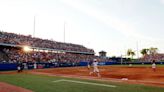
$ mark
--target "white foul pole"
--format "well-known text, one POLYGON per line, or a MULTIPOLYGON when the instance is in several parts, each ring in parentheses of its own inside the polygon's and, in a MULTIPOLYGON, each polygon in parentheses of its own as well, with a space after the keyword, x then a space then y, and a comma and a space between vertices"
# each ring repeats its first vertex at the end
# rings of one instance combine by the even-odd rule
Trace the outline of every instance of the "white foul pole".
POLYGON ((138 46, 138 40, 136 44, 137 46, 137 59, 139 59, 139 55, 138 46))

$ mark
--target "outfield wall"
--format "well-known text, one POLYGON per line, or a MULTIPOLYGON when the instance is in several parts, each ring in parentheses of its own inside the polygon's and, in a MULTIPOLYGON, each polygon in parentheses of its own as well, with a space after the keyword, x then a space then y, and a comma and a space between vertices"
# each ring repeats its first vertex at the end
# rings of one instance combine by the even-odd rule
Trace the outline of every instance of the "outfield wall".
MULTIPOLYGON (((99 65, 121 65, 121 63, 122 62, 99 62, 99 65)), ((124 65, 128 64, 126 65, 131 64, 141 64, 139 65, 144 64, 151 64, 151 62, 123 62, 122 64, 124 65)), ((88 62, 83 61, 85 62, 80 62, 80 66, 87 66, 88 64, 88 62)), ((164 64, 164 62, 156 62, 156 64, 164 64)))
POLYGON ((0 64, 0 71, 15 70, 17 69, 17 64, 0 64))
MULTIPOLYGON (((37 69, 51 68, 64 67, 70 67, 83 66, 87 66, 88 64, 88 62, 84 61, 82 61, 78 63, 37 63, 37 69)), ((0 71, 17 70, 17 63, 0 63, 0 71)), ((99 65, 121 65, 121 64, 120 62, 99 62, 99 65)), ((124 65, 128 64, 126 65, 131 64, 139 64, 137 65, 146 64, 151 64, 151 62, 134 62, 132 63, 128 62, 124 62, 122 63, 124 65)), ((24 67, 26 69, 34 69, 34 63, 26 63, 24 67)), ((156 64, 164 64, 164 62, 156 62, 156 64)))

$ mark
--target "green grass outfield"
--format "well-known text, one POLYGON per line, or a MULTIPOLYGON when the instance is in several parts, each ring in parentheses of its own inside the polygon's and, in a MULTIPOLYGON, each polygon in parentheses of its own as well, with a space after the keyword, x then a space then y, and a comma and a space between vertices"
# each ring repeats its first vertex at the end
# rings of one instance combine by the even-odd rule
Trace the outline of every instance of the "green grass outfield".
POLYGON ((28 89, 29 89, 35 92, 164 92, 164 88, 156 87, 147 86, 139 85, 133 85, 124 83, 120 83, 116 82, 115 83, 111 82, 95 81, 91 80, 78 79, 72 78, 56 77, 41 75, 23 74, 14 74, 10 75, 2 74, 0 76, 0 81, 3 82, 4 82, 18 86, 28 89), (103 86, 105 85, 109 85, 109 88, 108 86, 103 86), (111 86, 117 86, 115 87, 110 87, 111 86), (62 81, 65 80, 67 81, 62 81), (56 82, 53 82, 54 81, 56 82))

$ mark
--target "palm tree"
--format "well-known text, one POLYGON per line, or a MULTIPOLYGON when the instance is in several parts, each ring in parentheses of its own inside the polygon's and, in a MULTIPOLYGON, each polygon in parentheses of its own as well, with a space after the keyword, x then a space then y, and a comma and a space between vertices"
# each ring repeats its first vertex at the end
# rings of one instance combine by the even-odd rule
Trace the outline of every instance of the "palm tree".
POLYGON ((157 53, 158 53, 158 48, 151 47, 149 50, 149 53, 153 55, 157 53))
POLYGON ((148 54, 149 50, 150 49, 145 48, 141 50, 141 54, 144 56, 148 54))
POLYGON ((154 60, 156 56, 154 55, 158 53, 158 48, 151 47, 149 50, 150 56, 151 56, 151 60, 154 60))
POLYGON ((155 59, 155 54, 159 53, 158 52, 158 48, 150 47, 149 49, 145 48, 141 50, 141 54, 142 54, 144 58, 147 54, 149 56, 149 60, 151 60, 155 59))
POLYGON ((128 49, 127 54, 129 57, 130 55, 133 60, 133 57, 135 54, 134 50, 133 52, 132 49, 128 49))

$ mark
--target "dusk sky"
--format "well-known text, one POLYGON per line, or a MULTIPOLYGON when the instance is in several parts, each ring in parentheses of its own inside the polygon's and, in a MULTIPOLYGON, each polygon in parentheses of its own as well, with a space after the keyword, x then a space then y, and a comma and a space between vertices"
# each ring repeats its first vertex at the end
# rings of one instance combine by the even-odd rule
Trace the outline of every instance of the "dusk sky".
POLYGON ((125 55, 125 52, 130 48, 136 51, 138 46, 138 51, 144 48, 157 47, 160 53, 164 53, 164 41, 163 37, 164 33, 164 0, 0 0, 0 30, 7 32, 19 33, 26 35, 33 35, 34 25, 34 15, 35 17, 35 37, 46 39, 52 39, 56 41, 63 42, 64 40, 64 20, 65 22, 65 41, 69 43, 80 44, 84 46, 95 50, 96 53, 102 50, 106 51, 108 54, 108 56, 116 56, 125 55))

